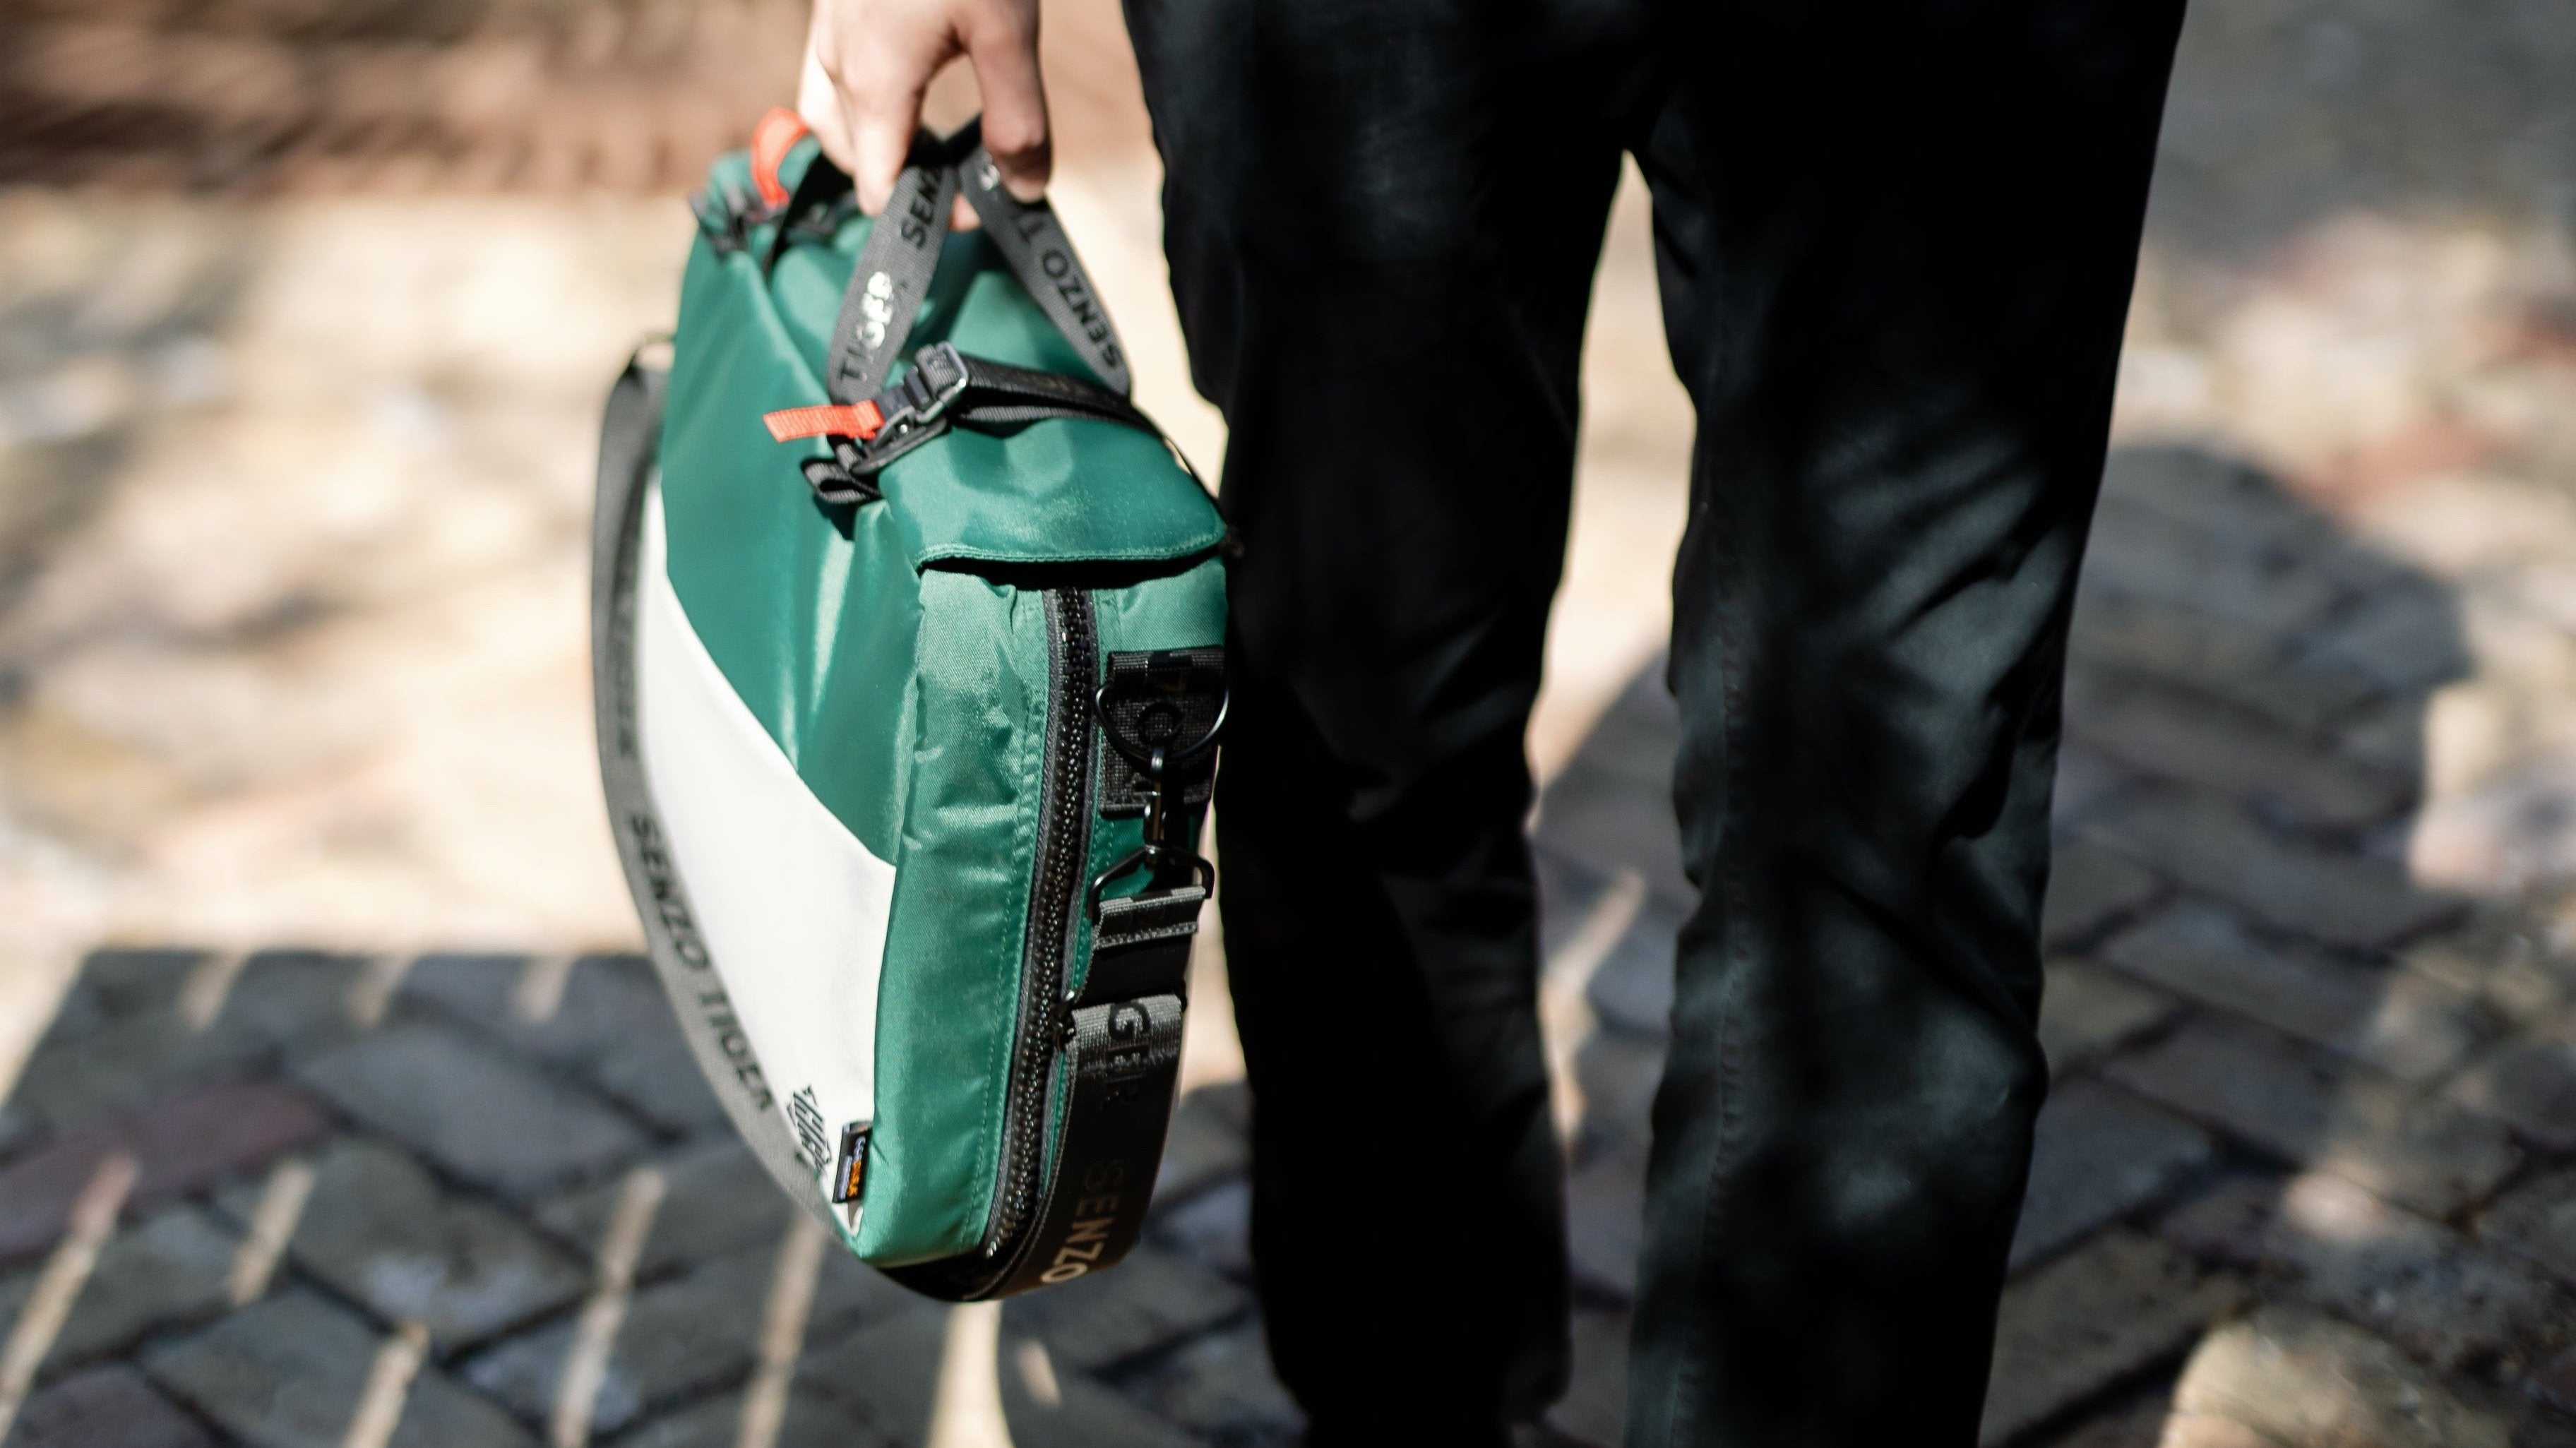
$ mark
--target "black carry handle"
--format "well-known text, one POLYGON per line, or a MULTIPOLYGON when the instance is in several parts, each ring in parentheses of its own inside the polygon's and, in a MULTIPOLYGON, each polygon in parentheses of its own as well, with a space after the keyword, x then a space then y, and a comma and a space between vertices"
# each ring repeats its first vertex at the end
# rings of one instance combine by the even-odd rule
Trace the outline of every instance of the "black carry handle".
MULTIPOLYGON (((981 145, 979 119, 942 139, 924 131, 917 138, 889 202, 876 219, 857 259, 836 325, 825 381, 833 401, 848 405, 880 392, 905 346, 938 264, 953 200, 962 191, 1015 276, 1101 381, 1123 397, 1133 387, 1122 346, 1093 285, 1047 201, 1021 202, 1002 186, 997 166, 981 145)), ((849 179, 819 156, 811 165, 826 172, 818 187, 811 168, 790 208, 819 204, 849 179)))

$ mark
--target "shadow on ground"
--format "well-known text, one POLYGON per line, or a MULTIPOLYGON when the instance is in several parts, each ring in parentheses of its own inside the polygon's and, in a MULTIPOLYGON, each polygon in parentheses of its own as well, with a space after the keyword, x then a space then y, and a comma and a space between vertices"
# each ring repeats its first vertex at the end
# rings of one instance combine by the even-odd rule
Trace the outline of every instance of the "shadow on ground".
POLYGON ((309 951, 106 950, 91 956, 0 1120, 0 1321, 40 1322, 57 1303, 16 1444, 521 1444, 594 1441, 665 1448, 758 1441, 813 1448, 952 1441, 1038 1448, 1281 1442, 1297 1423, 1262 1359, 1243 1246, 1243 1103, 1238 1087, 1202 1087, 1179 1108, 1149 1240, 1117 1272, 998 1308, 951 1309, 915 1297, 823 1244, 740 1147, 688 1055, 648 965, 635 957, 428 956, 369 960, 309 951), (373 1398, 395 1427, 390 1439, 354 1436, 373 1398), (745 1440, 742 1423, 763 1412, 779 1436, 745 1440))
MULTIPOLYGON (((1985 1441, 2122 1444, 2375 1442, 2571 1441, 2565 1349, 2576 1321, 2576 1182, 2560 1169, 2576 1148, 2576 1056, 2556 1019, 2576 973, 2546 902, 2486 903, 2411 886, 2404 861, 2423 781, 2428 701, 2471 667, 2450 589, 2363 544, 2255 470, 2200 450, 2161 447, 2114 455, 2077 617, 2046 929, 2049 983, 2040 1027, 2056 1078, 2013 1260, 1985 1441)), ((1670 1000, 1671 938, 1695 897, 1681 878, 1665 792, 1678 723, 1655 669, 1641 675, 1542 799, 1537 833, 1550 914, 1549 1022, 1568 1059, 1576 1259, 1585 1301, 1578 1386, 1560 1421, 1605 1442, 1618 1418, 1620 1340, 1632 1289, 1647 1117, 1670 1000)))
MULTIPOLYGON (((2191 449, 2127 449, 2114 457, 2075 630, 2042 1032, 2056 1075, 2007 1292, 1987 1443, 2087 1445, 2576 1443, 2567 1348, 2576 1320, 2576 1036, 2561 1019, 2576 975, 2547 899, 2486 902, 2411 887, 2403 862, 2422 787, 2427 699, 2469 665, 2449 590, 2355 541, 2252 469, 2191 449)), ((21 1323, 84 1239, 100 1250, 38 1370, 17 1442, 337 1444, 371 1392, 394 1382, 398 1443, 536 1443, 585 1407, 595 1441, 660 1448, 737 1443, 745 1415, 774 1414, 785 1445, 922 1444, 937 1430, 1021 1446, 1291 1442, 1299 1420, 1266 1370, 1246 1253, 1245 1100, 1238 1085, 1203 1087, 1181 1105, 1146 1247, 1113 1274, 991 1310, 928 1305, 808 1238, 724 1126, 640 960, 111 950, 92 956, 0 1118, 1 1309, 21 1323)), ((1646 1133, 1670 996, 1671 937, 1693 896, 1680 874, 1667 794, 1676 719, 1652 669, 1621 696, 1543 795, 1536 836, 1548 919, 1543 1005, 1560 1075, 1579 1289, 1577 1385, 1555 1420, 1579 1439, 1615 1442, 1646 1133)))

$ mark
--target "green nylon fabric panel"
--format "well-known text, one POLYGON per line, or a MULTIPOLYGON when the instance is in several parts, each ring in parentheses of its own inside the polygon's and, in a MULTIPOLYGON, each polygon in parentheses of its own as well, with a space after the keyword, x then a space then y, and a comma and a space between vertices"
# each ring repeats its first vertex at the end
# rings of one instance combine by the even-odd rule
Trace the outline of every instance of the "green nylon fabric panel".
POLYGON ((993 1194, 1035 851, 1049 685, 1044 598, 961 573, 931 572, 920 579, 926 614, 940 622, 921 636, 905 739, 909 785, 876 1029, 878 1131, 872 1141, 864 1211, 853 1248, 867 1260, 895 1266, 958 1254, 980 1243, 993 1194))
MULTIPOLYGON (((1097 593, 1103 651, 1217 644, 1223 637, 1222 565, 1209 555, 1223 533, 1212 503, 1154 438, 1113 424, 1052 419, 1003 438, 956 431, 906 458, 880 477, 888 500, 855 510, 847 539, 813 502, 795 463, 825 453, 821 440, 780 445, 766 434, 762 413, 829 400, 819 380, 830 329, 867 222, 845 224, 830 246, 792 245, 768 280, 758 270, 770 233, 755 227, 743 248, 720 252, 702 234, 686 267, 661 456, 670 578, 693 628, 724 675, 822 803, 898 874, 879 999, 877 1116, 856 1253, 886 1266, 958 1254, 979 1244, 989 1214, 1021 970, 1048 697, 1043 599, 959 570, 998 564, 1199 558, 1178 575, 1097 593)), ((951 238, 910 345, 945 339, 978 356, 1080 375, 1083 365, 978 236, 951 238)), ((1091 872, 1136 844, 1135 821, 1095 824, 1091 872)), ((740 153, 716 164, 714 190, 750 190, 740 153)), ((783 172, 792 187, 812 148, 804 142, 783 172)))

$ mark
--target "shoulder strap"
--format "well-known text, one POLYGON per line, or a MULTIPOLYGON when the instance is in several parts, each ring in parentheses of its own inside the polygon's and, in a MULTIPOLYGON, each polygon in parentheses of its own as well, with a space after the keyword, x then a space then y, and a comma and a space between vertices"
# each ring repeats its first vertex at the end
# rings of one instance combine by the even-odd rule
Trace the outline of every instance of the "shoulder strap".
POLYGON ((634 638, 641 565, 642 512, 654 471, 667 373, 638 354, 617 380, 604 411, 593 520, 591 602, 594 708, 603 786, 623 871, 641 916, 648 952, 695 1060, 753 1155, 803 1212, 838 1230, 834 1215, 815 1187, 815 1168, 803 1161, 698 932, 691 901, 670 858, 662 822, 643 768, 638 720, 634 638))

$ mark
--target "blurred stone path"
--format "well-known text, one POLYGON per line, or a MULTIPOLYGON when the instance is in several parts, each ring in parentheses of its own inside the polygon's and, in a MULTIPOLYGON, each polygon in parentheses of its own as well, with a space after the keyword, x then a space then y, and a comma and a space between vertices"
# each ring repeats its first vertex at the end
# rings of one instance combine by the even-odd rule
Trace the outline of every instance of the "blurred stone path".
MULTIPOLYGON (((722 1129, 639 962, 591 783, 580 577, 596 402, 626 347, 667 318, 687 221, 668 193, 784 90, 801 9, 767 3, 0 0, 0 298, 0 1083, 0 1405, 20 1405, 7 1444, 240 1445, 1287 1444, 1298 1424, 1264 1364, 1244 1253, 1243 1097, 1215 958, 1197 976, 1189 1082, 1146 1253, 1098 1281, 987 1311, 927 1306, 806 1238, 722 1129)), ((2068 689, 2043 1034, 2057 1073, 2007 1294, 1985 1440, 1998 1448, 2412 1448, 2576 1443, 2576 359, 2576 11, 2526 0, 2423 6, 2250 0, 2194 14, 2176 84, 2068 689)), ((1577 1383, 1553 1421, 1580 1441, 1615 1442, 1647 1103, 1659 1068, 1673 927, 1691 906, 1665 802, 1674 724, 1655 672, 1690 419, 1661 355, 1644 205, 1632 183, 1614 216, 1590 339, 1579 507, 1533 743, 1549 961, 1541 992, 1573 1171, 1577 1383)), ((1066 212, 1136 354, 1145 402, 1208 464, 1223 428, 1189 393, 1156 254, 1155 174, 1113 5, 1069 0, 1046 12, 1066 212)))

